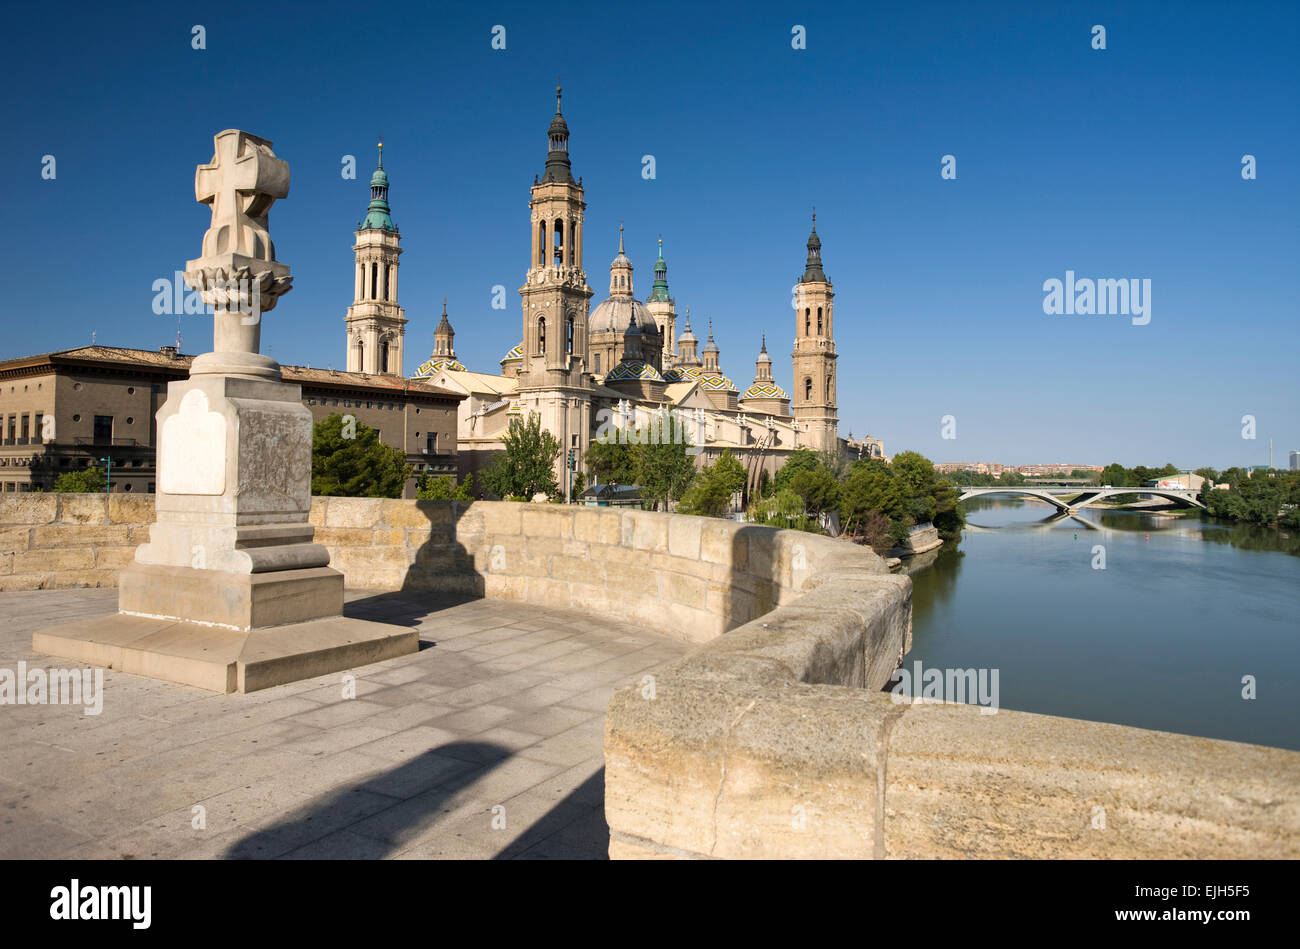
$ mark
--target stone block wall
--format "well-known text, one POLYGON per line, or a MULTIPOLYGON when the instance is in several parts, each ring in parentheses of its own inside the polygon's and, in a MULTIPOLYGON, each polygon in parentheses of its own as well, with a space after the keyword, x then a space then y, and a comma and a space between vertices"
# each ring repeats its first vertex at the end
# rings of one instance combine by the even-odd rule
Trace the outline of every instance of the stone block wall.
MULTIPOLYGON (((330 549, 331 565, 344 572, 348 587, 382 592, 406 590, 481 595, 575 609, 652 628, 689 642, 704 642, 792 600, 811 581, 844 569, 887 576, 883 562, 863 548, 824 537, 716 519, 606 508, 503 502, 462 502, 315 497, 310 511, 316 541, 330 549)), ((0 590, 116 585, 117 571, 132 560, 135 545, 145 542, 154 514, 151 496, 48 494, 0 497, 0 590)))
POLYGON ((0 497, 0 591, 85 587, 116 586, 118 571, 133 560, 135 548, 148 539, 148 526, 154 518, 154 499, 148 495, 33 493, 0 497))
POLYGON ((316 497, 311 513, 317 541, 330 548, 332 564, 345 573, 349 587, 377 590, 430 590, 481 595, 574 609, 655 629, 689 642, 705 642, 794 598, 810 580, 850 562, 863 571, 887 576, 882 560, 862 548, 824 537, 721 520, 660 513, 561 505, 502 502, 431 502, 316 497))

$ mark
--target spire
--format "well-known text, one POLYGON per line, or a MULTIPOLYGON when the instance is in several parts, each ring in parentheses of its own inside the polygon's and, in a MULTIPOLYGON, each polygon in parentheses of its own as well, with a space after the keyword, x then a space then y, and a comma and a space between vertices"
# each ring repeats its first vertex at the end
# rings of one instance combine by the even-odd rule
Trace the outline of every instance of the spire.
POLYGON ((658 256, 654 266, 654 272, 655 276, 651 295, 648 301, 671 302, 667 280, 667 266, 663 256, 662 237, 660 237, 658 243, 658 256))
POLYGON ((542 183, 553 182, 574 183, 568 151, 569 130, 561 110, 562 87, 557 77, 556 98, 556 112, 548 129, 549 152, 547 157, 545 170, 541 178, 542 183))
POLYGON ((678 338, 678 342, 688 342, 693 343, 698 341, 690 326, 690 308, 686 306, 685 317, 685 327, 683 332, 678 338))
POLYGON ((807 259, 805 272, 800 282, 829 282, 822 268, 821 253, 821 242, 815 229, 815 220, 816 216, 814 207, 812 214, 812 228, 807 244, 807 259))
POLYGON ((381 140, 378 145, 378 161, 377 168, 370 181, 371 198, 366 216, 358 230, 379 229, 391 231, 397 230, 391 218, 388 200, 389 180, 382 164, 382 151, 383 145, 381 140))
POLYGON ((625 253, 624 226, 620 222, 619 252, 610 264, 610 296, 628 297, 633 295, 633 265, 625 253))
POLYGON ((444 295, 443 302, 442 315, 435 332, 439 332, 454 333, 448 318, 447 309, 447 299, 444 295))
POLYGON ((719 352, 719 348, 714 339, 711 318, 709 319, 709 331, 707 340, 703 348, 703 352, 719 352))
POLYGON ((762 344, 760 352, 760 361, 772 362, 767 352, 765 340, 765 332, 762 336, 762 344))

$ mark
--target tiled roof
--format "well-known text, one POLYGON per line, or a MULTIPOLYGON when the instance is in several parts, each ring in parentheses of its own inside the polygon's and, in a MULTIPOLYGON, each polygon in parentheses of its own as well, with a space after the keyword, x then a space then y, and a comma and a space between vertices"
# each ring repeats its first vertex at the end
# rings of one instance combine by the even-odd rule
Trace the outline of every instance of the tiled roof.
POLYGON ((418 367, 413 375, 416 379, 435 375, 444 369, 455 371, 466 371, 466 367, 455 359, 440 358, 427 360, 418 367))
MULTIPOLYGON (((195 356, 157 351, 95 345, 75 348, 0 362, 0 371, 25 364, 65 360, 135 366, 145 368, 175 371, 177 375, 187 375, 195 356)), ((282 378, 287 382, 325 386, 340 385, 388 390, 392 392, 409 391, 429 395, 460 396, 455 393, 418 381, 411 381, 398 376, 361 373, 288 365, 281 365, 282 378)))
POLYGON ((788 395, 780 386, 770 382, 755 383, 745 390, 741 397, 743 399, 788 399, 788 395))
POLYGON ((617 364, 606 377, 606 382, 626 380, 664 381, 664 377, 650 364, 639 360, 629 361, 625 360, 617 364))

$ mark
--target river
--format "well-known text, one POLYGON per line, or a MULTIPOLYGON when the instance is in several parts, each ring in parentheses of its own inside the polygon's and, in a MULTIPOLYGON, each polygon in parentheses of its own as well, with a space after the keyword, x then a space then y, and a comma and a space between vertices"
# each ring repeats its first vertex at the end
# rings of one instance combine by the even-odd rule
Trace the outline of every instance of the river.
POLYGON ((964 505, 969 526, 956 550, 949 547, 907 569, 914 581, 914 642, 904 667, 997 670, 1000 707, 1300 750, 1300 537, 1291 532, 1129 511, 1083 510, 1094 530, 1072 518, 1053 518, 1049 505, 1017 499, 975 498, 964 505), (1242 698, 1246 676, 1254 677, 1255 698, 1242 698))

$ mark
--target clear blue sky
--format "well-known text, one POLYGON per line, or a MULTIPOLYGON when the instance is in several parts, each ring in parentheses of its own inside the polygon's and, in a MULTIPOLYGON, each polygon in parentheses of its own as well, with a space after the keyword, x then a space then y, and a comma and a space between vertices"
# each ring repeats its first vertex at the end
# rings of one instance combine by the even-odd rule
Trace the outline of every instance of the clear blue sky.
MULTIPOLYGON (((745 386, 764 330, 778 380, 790 389, 791 287, 802 271, 810 207, 816 204, 826 270, 836 287, 841 431, 882 436, 890 454, 911 447, 938 461, 1250 464, 1300 448, 1296 293, 1300 254, 1299 14, 1297 4, 1108 3, 694 4, 227 3, 31 5, 9 13, 0 173, 3 357, 98 342, 152 348, 175 340, 175 318, 152 314, 152 283, 198 255, 208 211, 193 201, 194 166, 211 158, 213 133, 234 126, 267 137, 292 168, 292 192, 270 214, 279 259, 292 266, 295 288, 266 319, 262 347, 283 363, 343 365, 343 316, 352 294, 352 231, 364 212, 376 138, 383 134, 394 218, 404 234, 400 298, 407 311, 407 372, 426 357, 445 293, 462 362, 488 371, 521 336, 518 297, 528 253, 528 187, 543 168, 556 74, 562 75, 574 168, 587 187, 586 266, 598 303, 623 220, 642 298, 649 292, 656 237, 662 234, 679 313, 689 304, 697 330, 712 316, 726 373, 745 386), (1152 319, 1044 315, 1042 282, 1070 270, 1082 277, 1152 279, 1152 319), (490 309, 494 284, 509 288, 509 310, 490 309), (940 180, 942 155, 957 156, 957 180, 940 180), (1257 156, 1258 180, 1241 179, 1242 155, 1257 156), (358 156, 357 180, 340 177, 343 155, 358 156), (1107 27, 1107 50, 1091 49, 1092 25, 1107 27), (956 416, 957 440, 940 439, 942 416, 956 416), (807 50, 790 48, 794 24, 807 27, 807 50), (493 25, 506 26, 507 50, 490 48, 493 25), (191 49, 192 25, 206 26, 206 50, 191 49), (1258 439, 1241 439, 1244 414, 1256 416, 1258 439), (41 180, 43 155, 56 156, 57 179, 41 180), (657 179, 641 178, 644 154, 656 156, 657 179)), ((210 348, 211 320, 187 317, 185 351, 210 348)))

